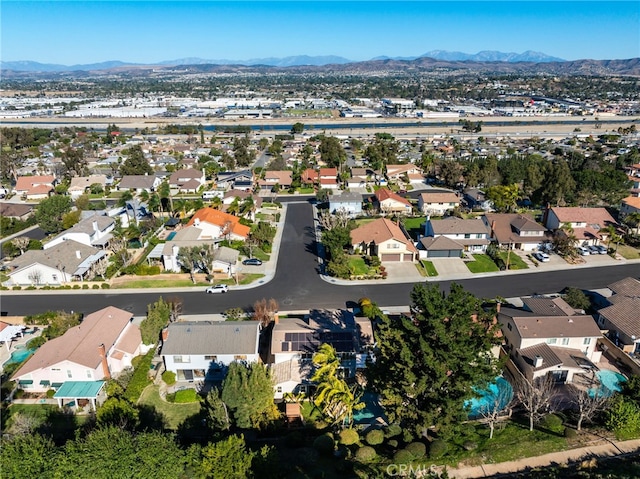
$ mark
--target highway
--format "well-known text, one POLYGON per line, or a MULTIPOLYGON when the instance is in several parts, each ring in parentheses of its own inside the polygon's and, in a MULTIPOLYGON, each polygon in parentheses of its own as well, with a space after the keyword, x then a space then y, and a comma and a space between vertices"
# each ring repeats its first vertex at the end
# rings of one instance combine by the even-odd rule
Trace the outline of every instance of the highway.
MULTIPOLYGON (((197 314, 220 313, 232 307, 239 307, 250 311, 255 301, 264 298, 276 298, 282 311, 305 310, 319 308, 344 308, 366 295, 382 307, 408 305, 412 284, 387 284, 340 286, 323 280, 319 274, 313 225, 312 205, 297 198, 297 202, 291 202, 288 207, 275 277, 267 283, 256 288, 234 291, 224 294, 206 295, 204 289, 173 291, 164 289, 151 291, 94 290, 57 292, 53 291, 39 292, 33 291, 14 294, 10 291, 3 291, 0 300, 0 310, 3 315, 28 315, 50 310, 63 310, 89 313, 110 305, 131 311, 136 315, 144 315, 148 305, 160 297, 178 296, 184 300, 183 314, 197 314)), ((510 297, 557 292, 569 286, 585 289, 596 289, 628 276, 640 277, 640 263, 592 268, 571 269, 549 272, 533 272, 485 277, 457 281, 475 295, 483 298, 510 297)), ((448 290, 451 281, 437 281, 443 290, 448 290)))

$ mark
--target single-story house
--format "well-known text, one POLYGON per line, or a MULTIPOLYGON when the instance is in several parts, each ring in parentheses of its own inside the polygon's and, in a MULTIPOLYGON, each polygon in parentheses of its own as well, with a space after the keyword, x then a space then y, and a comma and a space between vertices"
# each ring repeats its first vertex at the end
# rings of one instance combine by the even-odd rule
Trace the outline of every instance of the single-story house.
POLYGON ((187 224, 187 226, 195 226, 203 231, 202 232, 199 239, 214 239, 246 240, 250 232, 250 228, 240 223, 240 218, 236 216, 211 208, 206 207, 197 211, 187 224))
POLYGON ((260 179, 258 182, 260 189, 266 191, 270 191, 277 185, 282 189, 287 189, 291 187, 292 181, 292 171, 288 170, 284 170, 280 171, 265 171, 264 175, 264 179, 260 179))
POLYGON ((223 379, 230 364, 235 361, 250 363, 260 361, 259 352, 260 321, 232 322, 185 321, 170 324, 163 334, 161 353, 166 370, 174 372, 179 381, 190 381, 219 380, 223 379))
POLYGON ((85 193, 88 188, 93 185, 99 185, 104 190, 106 183, 107 179, 106 175, 102 174, 93 174, 88 176, 83 176, 71 178, 70 186, 67 191, 73 199, 77 199, 80 196, 85 193))
POLYGON ((17 220, 24 221, 28 219, 32 215, 34 210, 34 206, 29 204, 14 203, 10 203, 0 202, 0 216, 17 220))
POLYGON ((412 213, 412 206, 409 201, 386 188, 382 187, 375 192, 375 203, 379 210, 383 214, 399 214, 406 215, 412 213))
POLYGON ((141 193, 142 191, 151 192, 155 190, 161 183, 161 179, 154 175, 124 175, 117 186, 118 191, 128 190, 137 193, 141 193))
POLYGON ((43 199, 49 196, 49 195, 54 189, 56 181, 55 176, 51 175, 37 175, 33 176, 21 176, 17 178, 17 182, 14 188, 15 195, 26 196, 27 199, 43 199))

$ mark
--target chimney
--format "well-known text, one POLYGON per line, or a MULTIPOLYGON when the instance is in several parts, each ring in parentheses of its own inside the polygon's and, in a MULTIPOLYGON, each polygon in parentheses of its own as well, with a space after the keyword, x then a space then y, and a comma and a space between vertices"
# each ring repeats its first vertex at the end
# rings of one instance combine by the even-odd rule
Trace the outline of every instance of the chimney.
POLYGON ((93 231, 97 232, 99 231, 98 226, 97 220, 93 220, 92 224, 93 230, 93 231))
POLYGON ((100 344, 98 348, 99 354, 100 355, 103 372, 104 378, 108 380, 109 379, 111 379, 111 376, 106 356, 106 351, 105 346, 104 344, 100 344))
POLYGON ((163 343, 168 339, 169 331, 168 333, 168 328, 162 329, 161 336, 163 343))
POLYGON ((79 250, 76 250, 76 255, 77 259, 81 259, 82 258, 81 253, 79 250))
POLYGON ((494 230, 495 228, 495 221, 494 219, 491 223, 491 231, 490 238, 494 238, 495 236, 494 230))
POLYGON ((279 324, 279 313, 277 310, 274 314, 273 319, 275 324, 279 324))
POLYGON ((496 312, 499 313, 500 313, 501 309, 501 304, 502 303, 498 302, 496 304, 496 312))
POLYGON ((534 358, 534 368, 538 368, 542 366, 543 362, 543 360, 542 356, 538 355, 537 354, 534 358))
POLYGON ((546 227, 546 225, 550 209, 550 203, 547 203, 543 214, 542 220, 542 224, 546 227))

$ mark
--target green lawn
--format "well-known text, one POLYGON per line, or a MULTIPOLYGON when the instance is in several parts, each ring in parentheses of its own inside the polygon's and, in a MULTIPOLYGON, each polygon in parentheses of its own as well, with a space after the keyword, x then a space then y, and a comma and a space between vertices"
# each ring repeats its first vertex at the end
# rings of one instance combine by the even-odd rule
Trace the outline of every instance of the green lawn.
POLYGON ((433 277, 438 276, 438 273, 435 267, 431 261, 425 260, 421 260, 418 264, 418 269, 420 273, 424 276, 433 277))
POLYGON ((63 442, 74 437, 75 431, 84 425, 91 418, 87 415, 74 415, 65 413, 55 405, 43 404, 11 404, 4 413, 2 419, 3 430, 6 431, 11 427, 11 417, 18 413, 34 417, 36 422, 36 431, 49 435, 57 442, 63 442))
POLYGON ((376 220, 378 218, 358 218, 360 219, 356 219, 355 222, 356 227, 359 227, 367 224, 372 222, 376 220))
POLYGON ((626 259, 640 259, 640 250, 631 246, 625 245, 619 245, 618 248, 618 253, 626 259))
POLYGON ((466 263, 469 270, 473 273, 494 272, 499 271, 499 269, 490 257, 486 255, 482 254, 473 254, 475 261, 466 263))
POLYGON ((297 189, 297 190, 299 194, 313 194, 315 193, 315 189, 312 187, 301 187, 297 189))
POLYGON ((187 279, 182 280, 154 278, 154 279, 148 278, 150 279, 139 279, 130 281, 126 283, 113 285, 112 289, 146 288, 180 287, 201 286, 209 286, 209 283, 198 283, 194 284, 191 280, 187 279))
POLYGON ((159 387, 155 385, 149 385, 143 392, 139 400, 139 404, 149 405, 155 408, 155 410, 163 415, 169 429, 175 430, 185 419, 198 413, 200 409, 200 403, 169 403, 161 399, 159 395, 159 387))
POLYGON ((513 270, 528 269, 528 265, 516 254, 512 252, 511 254, 505 251, 500 251, 499 255, 507 265, 507 259, 509 256, 509 268, 507 269, 513 270))
POLYGON ((369 266, 365 262, 364 258, 361 256, 349 256, 349 266, 351 271, 353 275, 365 275, 369 273, 369 266))
POLYGON ((256 247, 252 249, 252 253, 253 257, 257 258, 264 262, 269 260, 270 256, 261 249, 256 247))

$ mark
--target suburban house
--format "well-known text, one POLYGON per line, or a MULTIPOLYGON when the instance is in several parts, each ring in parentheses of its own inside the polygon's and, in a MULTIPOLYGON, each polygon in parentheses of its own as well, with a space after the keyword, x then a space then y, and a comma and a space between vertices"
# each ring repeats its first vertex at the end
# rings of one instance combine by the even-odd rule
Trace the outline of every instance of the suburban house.
POLYGON ((320 188, 325 189, 333 189, 331 190, 339 189, 340 185, 338 181, 338 172, 337 168, 320 168, 318 176, 318 180, 320 188))
POLYGON ((351 177, 347 181, 347 188, 366 188, 368 181, 368 176, 366 168, 362 168, 353 167, 351 170, 351 177))
POLYGON ((372 359, 372 352, 374 341, 372 325, 367 317, 357 317, 347 310, 330 311, 326 310, 313 310, 303 318, 276 318, 271 335, 270 353, 271 371, 275 386, 275 399, 281 399, 285 393, 309 393, 313 372, 312 357, 322 343, 326 343, 334 347, 341 360, 341 370, 345 377, 350 378, 354 377, 357 370, 365 368, 367 361, 372 359))
POLYGON ((432 221, 429 217, 425 224, 424 237, 420 239, 421 258, 424 250, 426 258, 461 257, 463 252, 476 253, 480 254, 485 252, 487 247, 490 242, 488 229, 482 219, 462 219, 454 217, 448 217, 441 220, 432 221))
POLYGON ((389 181, 396 181, 408 179, 410 183, 420 183, 424 182, 424 176, 420 168, 413 164, 398 164, 394 165, 388 164, 386 167, 386 176, 389 181))
POLYGON ((545 228, 533 220, 530 216, 516 213, 512 214, 499 214, 485 214, 482 218, 486 226, 490 231, 490 238, 497 243, 500 247, 528 251, 533 251, 537 249, 547 241, 546 230, 545 228))
POLYGON ((277 184, 280 189, 290 189, 292 182, 292 171, 288 170, 283 170, 281 171, 266 171, 264 174, 264 179, 260 179, 258 182, 260 189, 266 191, 272 191, 277 184))
POLYGON ((133 313, 110 306, 84 317, 80 325, 71 328, 61 336, 47 341, 11 376, 27 392, 43 392, 52 388, 57 390, 66 382, 89 381, 97 381, 114 377, 121 373, 124 369, 132 366, 132 359, 143 352, 143 348, 140 330, 133 322, 133 313))
POLYGON ((189 227, 176 232, 176 235, 171 240, 157 246, 158 252, 154 249, 149 255, 150 259, 161 257, 165 271, 181 272, 182 268, 178 257, 181 248, 185 248, 209 245, 214 248, 213 255, 213 262, 208 265, 210 273, 223 273, 230 277, 236 273, 239 254, 237 250, 223 246, 216 246, 216 242, 212 240, 203 241, 196 238, 202 234, 202 229, 194 227, 189 227))
POLYGON ((106 260, 106 251, 71 240, 66 240, 48 249, 38 250, 29 250, 9 263, 8 267, 12 270, 8 271, 9 280, 3 284, 7 286, 22 285, 62 285, 72 281, 82 281, 91 276, 92 267, 95 263, 106 260))
POLYGON ((203 240, 208 239, 215 239, 246 240, 250 231, 249 227, 239 223, 240 218, 212 208, 207 207, 197 211, 187 224, 186 226, 194 226, 202 230, 199 239, 203 240))
POLYGON ((339 195, 331 195, 329 198, 329 210, 331 213, 335 213, 339 211, 345 211, 350 216, 356 216, 362 214, 362 209, 363 199, 362 194, 354 192, 343 192, 339 195))
POLYGON ((308 168, 302 172, 301 177, 301 184, 309 186, 314 186, 319 183, 319 175, 318 171, 314 169, 308 168))
POLYGON ((228 366, 235 361, 250 363, 260 361, 259 352, 260 322, 256 321, 236 322, 185 321, 170 324, 163 333, 161 353, 166 370, 174 372, 178 381, 189 381, 220 380, 225 377, 228 366))
POLYGON ((188 168, 186 169, 180 169, 172 173, 169 178, 169 185, 172 190, 177 190, 178 192, 191 193, 195 193, 201 186, 205 184, 205 175, 203 171, 188 168))
POLYGON ((617 223, 605 208, 560 207, 551 207, 546 210, 544 214, 544 224, 550 230, 554 231, 566 224, 570 225, 576 238, 578 245, 595 245, 607 240, 608 234, 603 230, 610 225, 617 227, 617 223))
POLYGON ((484 192, 476 188, 466 188, 463 193, 463 197, 468 206, 473 209, 481 209, 485 211, 491 211, 493 207, 492 202, 486 198, 484 192))
POLYGON ((55 176, 51 175, 43 175, 41 176, 21 176, 17 178, 17 182, 14 188, 14 192, 19 196, 26 196, 27 199, 43 199, 49 196, 49 195, 54 189, 54 185, 56 181, 55 176))
POLYGON ((67 191, 71 197, 75 200, 80 196, 85 193, 88 188, 93 185, 98 185, 104 190, 106 185, 107 179, 106 175, 102 174, 93 174, 88 176, 83 176, 71 178, 70 186, 67 191))
POLYGON ((418 208, 420 212, 426 215, 442 216, 460 206, 460 201, 457 195, 454 191, 434 191, 435 192, 422 192, 418 198, 418 208))
POLYGON ((609 330, 608 337, 619 347, 624 351, 635 355, 640 353, 640 281, 635 278, 627 277, 608 286, 613 294, 607 299, 608 305, 598 311, 598 323, 603 330, 609 330))
POLYGON ((118 191, 122 191, 126 190, 134 192, 138 194, 144 191, 151 193, 153 191, 161 184, 161 179, 153 175, 124 175, 117 186, 118 191))
POLYGON ((620 217, 623 218, 630 214, 636 213, 640 213, 640 196, 628 196, 621 201, 620 212, 620 217))
POLYGON ((217 173, 216 188, 230 189, 231 188, 243 190, 253 190, 254 182, 253 173, 249 170, 242 170, 244 171, 230 172, 221 172, 217 173))
POLYGON ((21 221, 25 221, 32 215, 34 210, 34 206, 29 204, 14 203, 10 203, 0 202, 0 216, 7 218, 16 219, 21 221))
POLYGON ((85 245, 103 249, 106 248, 113 236, 111 233, 115 227, 115 220, 109 216, 99 215, 94 215, 79 222, 72 227, 64 231, 42 246, 44 250, 49 249, 65 241, 71 240, 85 245))
POLYGON ((418 252, 411 239, 406 236, 398 225, 385 218, 380 218, 354 229, 350 233, 352 246, 355 251, 359 251, 364 255, 378 256, 381 261, 414 261, 418 259, 418 252))
POLYGON ((561 298, 531 298, 523 300, 526 309, 501 307, 497 316, 504 337, 505 347, 512 360, 525 377, 532 379, 551 374, 557 383, 571 383, 575 374, 582 374, 594 368, 594 363, 599 363, 602 352, 596 349, 597 340, 602 336, 600 330, 593 317, 573 309, 561 298))
POLYGON ((375 193, 375 203, 382 214, 399 214, 406 215, 412 213, 412 206, 409 201, 386 188, 383 187, 378 189, 375 193))

